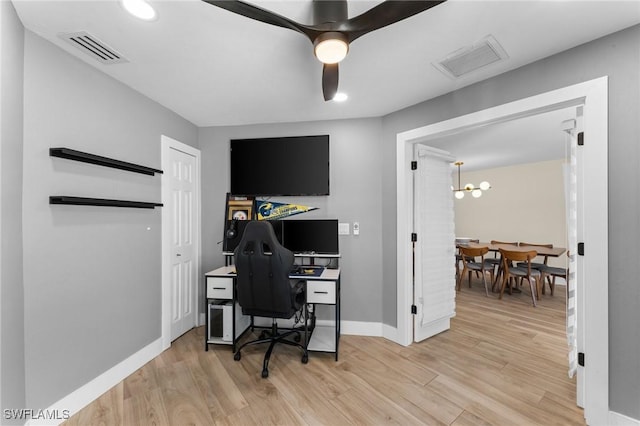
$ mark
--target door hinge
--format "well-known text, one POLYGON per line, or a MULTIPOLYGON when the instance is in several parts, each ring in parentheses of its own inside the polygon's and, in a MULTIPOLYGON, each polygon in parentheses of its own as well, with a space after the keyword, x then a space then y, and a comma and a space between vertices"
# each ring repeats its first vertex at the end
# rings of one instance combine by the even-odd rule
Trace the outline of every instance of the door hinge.
POLYGON ((577 145, 579 146, 583 146, 584 144, 584 132, 579 132, 577 136, 577 145))
POLYGON ((581 242, 577 244, 578 255, 583 256, 584 256, 584 244, 585 243, 581 242))
POLYGON ((579 352, 578 355, 578 365, 584 367, 585 365, 585 354, 581 352, 579 352))
POLYGON ((413 242, 417 242, 417 237, 418 239, 417 233, 412 233, 411 236, 411 241, 413 242))
POLYGON ((418 166, 417 161, 411 161, 411 170, 417 170, 418 166))
POLYGON ((417 306, 415 305, 411 305, 411 313, 413 314, 417 314, 417 306))

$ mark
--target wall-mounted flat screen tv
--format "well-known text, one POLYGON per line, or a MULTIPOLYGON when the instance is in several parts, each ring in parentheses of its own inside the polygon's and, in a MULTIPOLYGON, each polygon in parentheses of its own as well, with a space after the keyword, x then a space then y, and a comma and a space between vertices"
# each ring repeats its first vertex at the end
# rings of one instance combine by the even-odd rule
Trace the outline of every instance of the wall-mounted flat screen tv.
POLYGON ((329 195, 329 135, 317 135, 313 136, 283 137, 252 139, 234 139, 230 141, 230 193, 236 195, 273 196, 329 195))

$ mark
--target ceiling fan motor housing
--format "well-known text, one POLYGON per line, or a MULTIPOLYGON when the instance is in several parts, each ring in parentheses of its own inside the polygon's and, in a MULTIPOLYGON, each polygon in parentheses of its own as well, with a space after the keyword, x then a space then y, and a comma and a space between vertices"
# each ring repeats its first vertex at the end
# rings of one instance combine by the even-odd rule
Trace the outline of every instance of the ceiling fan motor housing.
POLYGON ((315 25, 326 23, 337 22, 348 19, 348 8, 346 0, 313 0, 313 19, 315 25))

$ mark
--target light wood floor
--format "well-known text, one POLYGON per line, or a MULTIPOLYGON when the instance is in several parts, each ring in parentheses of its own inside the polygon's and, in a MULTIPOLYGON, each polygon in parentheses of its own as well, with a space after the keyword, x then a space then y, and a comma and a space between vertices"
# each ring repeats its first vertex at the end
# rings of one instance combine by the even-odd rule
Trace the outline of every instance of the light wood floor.
POLYGON ((308 364, 303 365, 296 349, 281 345, 273 351, 268 380, 260 377, 264 346, 258 346, 243 352, 242 361, 234 362, 230 347, 213 347, 204 352, 203 328, 192 330, 174 342, 170 348, 68 420, 64 425, 272 425, 424 424, 431 425, 584 425, 583 412, 575 406, 575 380, 568 379, 564 327, 564 287, 560 287, 554 296, 544 295, 537 308, 532 308, 529 293, 507 295, 500 301, 494 293, 487 298, 478 282, 470 290, 465 282, 457 298, 457 315, 452 321, 451 329, 424 342, 403 347, 378 337, 342 336, 338 363, 330 354, 311 354, 308 364))

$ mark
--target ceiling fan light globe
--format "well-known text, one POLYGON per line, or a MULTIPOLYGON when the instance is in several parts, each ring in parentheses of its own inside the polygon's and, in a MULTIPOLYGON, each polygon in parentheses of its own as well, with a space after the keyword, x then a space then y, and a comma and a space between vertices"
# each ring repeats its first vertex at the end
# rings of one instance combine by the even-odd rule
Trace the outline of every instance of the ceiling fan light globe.
POLYGON ((479 189, 474 189, 471 193, 474 198, 478 198, 482 196, 482 191, 479 189))
POLYGON ((469 191, 473 191, 475 188, 473 184, 469 183, 467 183, 464 188, 465 190, 469 191))
POLYGON ((336 32, 327 32, 318 36, 314 42, 314 54, 322 63, 329 64, 333 64, 338 63, 344 59, 348 52, 349 46, 345 36, 343 34, 336 32))
POLYGON ((489 182, 485 181, 482 181, 479 186, 481 190, 487 190, 491 188, 491 186, 489 182))
POLYGON ((122 6, 132 15, 142 20, 150 21, 155 19, 157 15, 154 9, 147 1, 143 0, 121 0, 122 6))
POLYGON ((460 191, 455 191, 455 196, 457 199, 461 199, 464 198, 464 192, 459 190, 460 191))
POLYGON ((348 95, 347 94, 342 92, 338 92, 333 98, 332 100, 336 102, 343 102, 347 100, 348 99, 348 95))

